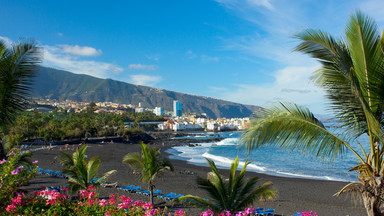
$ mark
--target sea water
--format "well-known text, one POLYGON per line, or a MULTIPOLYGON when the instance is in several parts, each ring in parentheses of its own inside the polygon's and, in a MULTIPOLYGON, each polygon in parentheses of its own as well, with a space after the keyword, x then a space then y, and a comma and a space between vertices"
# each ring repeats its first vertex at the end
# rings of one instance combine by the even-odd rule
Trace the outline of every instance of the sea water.
MULTIPOLYGON (((207 166, 206 158, 214 161, 218 167, 229 169, 231 163, 238 155, 240 162, 240 169, 247 159, 253 162, 247 166, 247 171, 252 171, 272 175, 287 177, 303 178, 324 180, 341 181, 357 181, 357 174, 348 170, 357 165, 358 161, 357 157, 350 151, 346 151, 342 157, 338 157, 332 162, 315 158, 314 156, 304 154, 298 151, 293 151, 281 149, 276 147, 264 146, 256 150, 247 153, 244 148, 238 142, 243 132, 224 132, 220 133, 198 133, 198 139, 202 139, 216 137, 221 137, 225 139, 217 142, 207 143, 196 143, 197 145, 193 147, 190 145, 172 147, 166 151, 171 154, 170 158, 184 160, 191 164, 207 166)), ((361 144, 368 143, 368 137, 359 138, 361 144)), ((350 144, 356 149, 357 143, 355 142, 350 144)), ((182 138, 192 138, 193 140, 194 136, 179 137, 182 138)))

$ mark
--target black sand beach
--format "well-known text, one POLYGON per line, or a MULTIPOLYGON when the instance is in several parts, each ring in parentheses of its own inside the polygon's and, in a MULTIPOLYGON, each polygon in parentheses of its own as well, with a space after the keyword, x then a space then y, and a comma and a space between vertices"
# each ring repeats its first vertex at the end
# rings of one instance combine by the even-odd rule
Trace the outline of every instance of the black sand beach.
MULTIPOLYGON (((302 211, 315 211, 318 215, 337 216, 356 216, 367 215, 361 203, 355 204, 347 197, 341 197, 337 198, 332 195, 348 183, 344 182, 325 181, 304 179, 289 178, 266 175, 252 172, 247 172, 246 177, 256 176, 260 178, 260 182, 272 181, 274 186, 278 191, 278 195, 277 200, 254 203, 255 207, 271 208, 275 209, 277 214, 282 215, 293 215, 297 212, 302 211)), ((112 183, 117 182, 119 186, 138 185, 146 189, 146 185, 139 181, 127 164, 121 162, 124 155, 131 152, 140 152, 140 146, 137 144, 105 143, 103 144, 89 144, 87 151, 88 158, 99 155, 101 160, 100 173, 114 169, 119 171, 109 178, 108 182, 112 183)), ((198 188, 195 180, 197 176, 205 177, 210 170, 208 167, 196 166, 192 165, 180 160, 171 160, 175 168, 175 173, 167 172, 162 175, 155 181, 156 189, 161 189, 163 194, 174 192, 178 194, 188 194, 197 195, 203 197, 208 197, 203 191, 198 188)), ((59 146, 50 150, 44 150, 34 151, 33 160, 39 160, 39 166, 44 169, 61 170, 61 166, 57 159, 58 152, 65 146, 59 146)), ((29 190, 37 190, 43 185, 50 186, 65 185, 65 179, 46 176, 38 174, 26 188, 29 190)), ((141 195, 111 188, 101 188, 100 193, 101 197, 107 197, 109 194, 114 193, 129 195, 132 199, 140 200, 148 200, 148 197, 141 195)), ((149 147, 158 146, 166 157, 165 149, 177 144, 176 140, 164 143, 150 144, 149 147)), ((192 208, 177 204, 173 208, 182 208, 192 215, 197 215, 202 212, 198 209, 192 208)), ((162 205, 173 205, 169 202, 165 203, 162 199, 156 198, 155 203, 162 205)), ((74 151, 78 145, 70 146, 70 152, 74 151)), ((227 175, 228 170, 222 170, 223 176, 227 175)))

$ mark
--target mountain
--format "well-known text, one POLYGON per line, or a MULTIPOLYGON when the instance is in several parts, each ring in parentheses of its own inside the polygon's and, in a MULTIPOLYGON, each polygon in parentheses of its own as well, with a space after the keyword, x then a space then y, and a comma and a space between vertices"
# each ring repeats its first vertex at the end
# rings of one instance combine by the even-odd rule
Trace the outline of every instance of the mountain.
POLYGON ((157 106, 162 107, 166 110, 173 110, 173 100, 178 100, 182 102, 183 113, 205 113, 211 118, 217 118, 224 117, 228 118, 239 117, 249 117, 252 113, 261 108, 257 106, 247 105, 206 97, 187 94, 149 87, 131 84, 119 81, 108 79, 102 79, 93 77, 88 75, 76 74, 66 71, 43 67, 41 67, 37 74, 33 88, 34 89, 33 96, 38 98, 79 101, 90 102, 112 102, 116 103, 137 105, 140 101, 143 107, 153 108, 157 106))

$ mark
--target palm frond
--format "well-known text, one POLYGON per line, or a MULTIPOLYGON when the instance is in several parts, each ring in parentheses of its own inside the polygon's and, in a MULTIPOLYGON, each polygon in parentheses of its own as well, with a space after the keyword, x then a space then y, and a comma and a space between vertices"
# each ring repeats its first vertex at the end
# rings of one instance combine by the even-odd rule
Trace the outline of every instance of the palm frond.
POLYGON ((259 187, 255 188, 258 178, 254 177, 245 183, 244 176, 247 166, 250 162, 246 161, 242 169, 236 177, 237 168, 239 164, 238 157, 232 162, 228 181, 224 180, 218 171, 215 163, 211 160, 207 159, 208 164, 212 170, 212 174, 205 179, 198 177, 197 180, 198 187, 205 190, 210 197, 210 201, 194 196, 189 195, 181 198, 185 200, 198 207, 209 208, 216 212, 227 210, 231 212, 242 210, 250 205, 261 197, 275 198, 274 190, 270 183, 266 183, 259 187))
POLYGON ((38 65, 41 61, 42 55, 41 49, 37 47, 34 42, 25 41, 12 45, 9 49, 2 41, 0 47, 0 120, 1 118, 0 127, 3 129, 12 122, 17 112, 25 109, 26 99, 31 94, 31 89, 32 79, 35 75, 36 70, 38 69, 38 65))
POLYGON ((314 153, 317 157, 333 159, 338 155, 340 155, 345 151, 346 147, 352 151, 363 161, 358 153, 345 142, 335 135, 328 131, 320 121, 316 119, 312 113, 306 108, 290 103, 280 103, 280 104, 272 107, 261 112, 252 123, 251 127, 244 134, 241 139, 241 141, 248 151, 250 150, 258 148, 262 145, 269 145, 292 150, 300 150, 309 153, 314 153))

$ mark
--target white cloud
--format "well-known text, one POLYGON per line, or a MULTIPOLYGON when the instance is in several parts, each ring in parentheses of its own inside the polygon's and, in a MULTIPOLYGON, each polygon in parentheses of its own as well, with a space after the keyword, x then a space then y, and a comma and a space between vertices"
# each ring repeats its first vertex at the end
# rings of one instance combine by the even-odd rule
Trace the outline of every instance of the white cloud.
POLYGON ((43 65, 55 68, 57 68, 80 74, 85 74, 101 78, 109 78, 112 73, 119 73, 123 71, 123 69, 117 65, 110 63, 101 62, 93 61, 89 61, 78 59, 78 57, 70 54, 63 54, 61 47, 48 46, 44 46, 44 56, 43 65))
POLYGON ((156 70, 156 66, 155 65, 151 65, 135 64, 131 64, 128 66, 130 69, 139 70, 147 70, 151 71, 156 70))
POLYGON ((217 2, 224 5, 229 8, 234 9, 241 7, 247 6, 248 7, 257 7, 266 8, 273 11, 274 7, 271 3, 270 0, 214 0, 217 2))
POLYGON ((58 47, 62 48, 61 52, 74 55, 83 56, 98 56, 102 54, 102 52, 100 49, 98 50, 92 47, 85 46, 71 45, 58 45, 58 47))
POLYGON ((274 75, 275 79, 274 82, 260 85, 251 85, 241 84, 235 85, 235 90, 229 90, 221 89, 223 90, 221 98, 245 104, 252 104, 264 106, 268 104, 277 102, 278 101, 283 101, 294 102, 298 104, 308 106, 312 112, 324 114, 324 95, 323 91, 314 85, 309 79, 313 71, 317 70, 320 67, 318 63, 314 65, 306 67, 302 66, 289 67, 276 71, 274 75))
POLYGON ((188 50, 186 53, 187 57, 191 59, 196 59, 196 58, 200 59, 201 63, 217 62, 221 59, 219 57, 204 55, 206 54, 198 55, 193 52, 194 51, 188 50))
POLYGON ((272 4, 271 5, 270 0, 247 0, 245 1, 251 5, 256 6, 263 6, 271 10, 275 9, 274 8, 272 4))
POLYGON ((163 79, 159 76, 152 76, 140 74, 135 74, 137 75, 130 75, 130 82, 131 82, 138 85, 153 86, 155 85, 163 79))
POLYGON ((218 62, 219 61, 219 57, 214 57, 205 55, 201 55, 200 58, 202 63, 214 62, 218 62))

